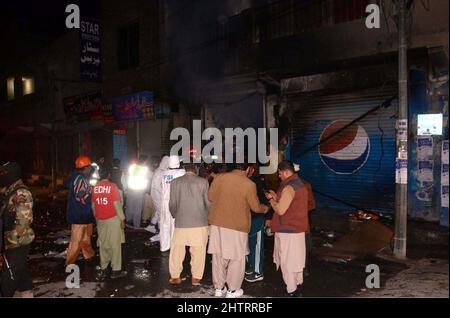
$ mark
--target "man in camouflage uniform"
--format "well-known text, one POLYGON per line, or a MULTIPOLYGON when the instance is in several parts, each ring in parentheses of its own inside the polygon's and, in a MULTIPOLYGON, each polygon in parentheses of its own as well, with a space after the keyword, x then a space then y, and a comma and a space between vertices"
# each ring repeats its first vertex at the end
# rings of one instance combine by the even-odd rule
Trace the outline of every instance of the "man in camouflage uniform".
POLYGON ((21 168, 17 163, 11 162, 0 167, 0 193, 5 197, 0 208, 0 214, 4 225, 2 257, 3 264, 1 272, 1 293, 3 297, 13 297, 16 291, 21 293, 22 297, 33 297, 32 289, 33 289, 32 281, 27 262, 31 242, 34 240, 35 235, 30 226, 33 220, 33 198, 31 193, 21 180, 21 168))

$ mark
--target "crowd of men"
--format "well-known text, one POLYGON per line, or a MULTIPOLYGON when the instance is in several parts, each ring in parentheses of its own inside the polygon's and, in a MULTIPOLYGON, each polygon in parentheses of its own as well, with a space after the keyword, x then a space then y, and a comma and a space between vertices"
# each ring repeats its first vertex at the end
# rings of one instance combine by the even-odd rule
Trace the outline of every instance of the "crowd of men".
MULTIPOLYGON (((128 276, 122 267, 122 245, 125 241, 125 229, 136 230, 144 229, 154 234, 145 245, 158 245, 162 253, 169 253, 169 283, 175 285, 181 284, 186 247, 190 247, 191 285, 200 286, 204 274, 206 255, 212 254, 212 277, 215 297, 235 298, 244 295, 242 284, 244 280, 251 283, 264 280, 264 242, 266 233, 274 233, 274 245, 273 260, 277 269, 281 270, 288 297, 297 297, 301 294, 308 248, 310 243, 308 212, 316 207, 310 184, 299 177, 295 167, 290 161, 281 161, 278 166, 279 187, 276 192, 269 188, 258 174, 258 165, 242 163, 224 165, 200 166, 191 163, 181 164, 178 156, 162 156, 160 163, 143 155, 124 172, 120 166, 120 161, 115 158, 110 166, 102 160, 99 165, 95 164, 86 156, 79 156, 75 162, 75 171, 65 184, 68 190, 67 205, 67 221, 71 226, 71 238, 67 249, 66 266, 76 263, 81 253, 88 262, 96 256, 91 242, 95 224, 100 261, 98 272, 100 277, 116 279, 128 276)), ((0 192, 2 196, 0 227, 3 231, 0 236, 4 241, 2 245, 1 296, 12 297, 17 291, 24 297, 32 297, 32 282, 27 263, 30 244, 35 237, 31 228, 33 203, 33 196, 21 179, 20 166, 16 163, 9 163, 0 167, 0 192)))

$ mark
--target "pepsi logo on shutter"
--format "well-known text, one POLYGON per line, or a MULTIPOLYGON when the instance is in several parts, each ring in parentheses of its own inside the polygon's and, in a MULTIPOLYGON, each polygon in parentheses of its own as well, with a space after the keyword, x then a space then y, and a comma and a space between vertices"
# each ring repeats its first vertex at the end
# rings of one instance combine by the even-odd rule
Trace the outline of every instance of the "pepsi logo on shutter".
POLYGON ((328 168, 337 174, 352 174, 364 166, 369 156, 370 150, 370 139, 365 129, 356 123, 353 124, 327 140, 325 140, 347 125, 352 121, 348 120, 335 120, 323 130, 320 136, 319 154, 322 161, 328 168))

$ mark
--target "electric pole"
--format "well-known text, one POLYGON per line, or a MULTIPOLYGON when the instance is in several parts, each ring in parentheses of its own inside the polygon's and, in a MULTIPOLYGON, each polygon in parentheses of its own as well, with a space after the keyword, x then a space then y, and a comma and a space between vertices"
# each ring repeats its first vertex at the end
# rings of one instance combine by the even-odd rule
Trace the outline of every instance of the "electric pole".
POLYGON ((407 146, 408 140, 408 83, 407 48, 406 25, 406 0, 398 0, 398 31, 399 35, 398 56, 398 72, 399 106, 398 104, 399 114, 397 124, 397 132, 396 143, 397 147, 396 162, 396 185, 395 202, 396 206, 395 217, 394 256, 400 259, 406 259, 407 233, 407 213, 408 209, 407 194, 408 156, 408 150, 407 146))

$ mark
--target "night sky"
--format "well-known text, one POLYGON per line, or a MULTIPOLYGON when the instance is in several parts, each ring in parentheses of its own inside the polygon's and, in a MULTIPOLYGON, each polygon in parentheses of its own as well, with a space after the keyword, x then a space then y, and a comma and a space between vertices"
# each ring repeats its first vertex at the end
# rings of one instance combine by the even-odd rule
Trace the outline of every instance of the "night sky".
POLYGON ((22 30, 33 33, 38 36, 56 37, 66 32, 65 23, 66 16, 68 15, 65 11, 66 5, 73 3, 79 5, 82 16, 99 17, 100 13, 100 0, 46 0, 42 1, 30 0, 25 1, 10 1, 2 3, 2 8, 0 12, 0 19, 3 26, 14 22, 18 24, 22 30))

